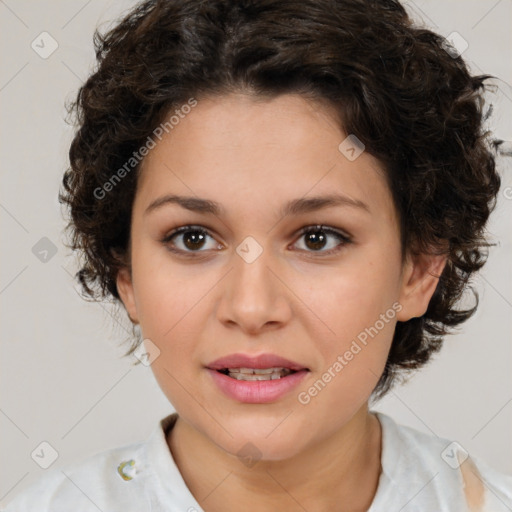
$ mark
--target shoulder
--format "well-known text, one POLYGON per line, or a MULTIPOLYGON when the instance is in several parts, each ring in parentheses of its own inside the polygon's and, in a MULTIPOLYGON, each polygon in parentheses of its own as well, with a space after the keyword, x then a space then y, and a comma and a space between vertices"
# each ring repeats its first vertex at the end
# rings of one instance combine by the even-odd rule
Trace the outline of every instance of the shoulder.
POLYGON ((200 510, 199 506, 187 487, 167 445, 166 434, 174 425, 178 417, 176 412, 161 420, 152 433, 145 441, 122 446, 93 455, 77 463, 47 473, 27 489, 20 493, 1 510, 5 512, 88 512, 127 510, 200 510))
POLYGON ((85 512, 103 510, 117 510, 119 506, 134 505, 130 493, 131 487, 125 484, 137 469, 134 465, 134 460, 143 460, 144 443, 135 443, 95 454, 75 463, 56 469, 49 470, 33 484, 16 496, 1 510, 5 512, 67 512, 71 509, 75 512, 85 512))
POLYGON ((385 482, 384 487, 392 488, 402 495, 402 501, 409 504, 407 510, 416 510, 413 505, 418 504, 418 510, 425 510, 425 505, 443 510, 467 510, 483 512, 512 511, 512 476, 496 471, 480 459, 469 454, 458 442, 437 436, 435 433, 428 434, 406 426, 397 424, 392 418, 382 413, 377 413, 382 429, 382 463, 385 482))

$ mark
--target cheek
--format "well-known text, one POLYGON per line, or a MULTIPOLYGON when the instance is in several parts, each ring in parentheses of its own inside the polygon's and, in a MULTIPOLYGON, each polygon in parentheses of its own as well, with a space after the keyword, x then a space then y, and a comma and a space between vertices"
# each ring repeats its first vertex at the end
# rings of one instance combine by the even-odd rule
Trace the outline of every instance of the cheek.
POLYGON ((391 259, 378 258, 370 254, 366 255, 361 252, 348 258, 336 269, 329 269, 323 273, 317 273, 314 279, 295 283, 297 288, 302 284, 302 295, 307 298, 307 302, 311 309, 330 329, 334 337, 340 337, 354 336, 363 329, 372 325, 389 309, 399 296, 399 264, 391 259))
POLYGON ((321 364, 315 370, 308 382, 298 391, 297 400, 308 414, 320 416, 328 414, 333 422, 330 426, 334 428, 350 418, 368 399, 383 372, 391 345, 396 322, 396 311, 391 300, 387 301, 380 297, 364 292, 364 288, 339 280, 336 294, 328 301, 324 299, 323 319, 334 333, 327 337, 319 337, 314 340, 314 351, 320 355, 321 364))
POLYGON ((144 337, 152 339, 162 351, 175 350, 181 350, 180 345, 190 345, 188 342, 193 335, 200 331, 200 327, 203 322, 201 316, 208 293, 216 282, 215 276, 207 272, 200 272, 198 266, 191 265, 187 266, 172 264, 169 256, 158 250, 152 253, 148 250, 133 256, 133 273, 138 315, 144 337))
MULTIPOLYGON (((337 269, 317 278, 314 283, 302 292, 308 299, 308 304, 315 315, 327 329, 322 329, 327 335, 314 337, 314 350, 321 355, 322 367, 318 369, 322 381, 319 386, 326 382, 333 389, 359 389, 362 394, 371 392, 383 370, 391 344, 400 306, 397 302, 398 297, 399 259, 384 259, 368 250, 367 254, 359 253, 337 269)), ((325 399, 329 400, 330 393, 324 393, 325 399)))
POLYGON ((143 337, 151 340, 160 350, 159 356, 151 365, 152 371, 160 387, 174 407, 186 407, 191 398, 189 393, 195 389, 194 376, 197 370, 194 366, 199 364, 200 358, 198 341, 203 335, 207 311, 210 306, 208 292, 216 282, 207 273, 195 276, 190 273, 184 275, 183 270, 167 263, 167 269, 163 266, 152 266, 140 271, 137 290, 139 318, 143 337))

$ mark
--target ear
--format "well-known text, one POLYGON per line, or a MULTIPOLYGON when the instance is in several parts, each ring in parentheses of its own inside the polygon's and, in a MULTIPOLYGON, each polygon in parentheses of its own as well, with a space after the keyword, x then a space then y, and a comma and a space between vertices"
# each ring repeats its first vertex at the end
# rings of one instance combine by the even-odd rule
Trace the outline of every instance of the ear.
POLYGON ((130 270, 126 267, 119 270, 116 280, 116 284, 118 292, 130 319, 133 323, 137 324, 139 323, 135 301, 133 284, 130 270))
POLYGON ((401 291, 399 301, 403 307, 397 315, 398 321, 406 321, 415 317, 421 317, 427 310, 431 298, 434 293, 441 274, 446 264, 447 259, 447 255, 435 255, 422 253, 415 255, 408 254, 403 270, 401 291))

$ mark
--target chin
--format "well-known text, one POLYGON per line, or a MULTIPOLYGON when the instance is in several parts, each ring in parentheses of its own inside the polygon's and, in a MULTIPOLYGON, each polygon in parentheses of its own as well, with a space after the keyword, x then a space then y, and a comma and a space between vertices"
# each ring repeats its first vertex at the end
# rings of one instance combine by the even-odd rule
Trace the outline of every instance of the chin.
POLYGON ((269 418, 239 417, 225 423, 225 427, 234 436, 222 435, 221 439, 212 439, 220 448, 229 453, 240 458, 248 457, 264 461, 277 461, 289 459, 298 454, 304 447, 307 440, 300 428, 296 418, 292 419, 293 415, 283 421, 287 414, 277 418, 273 416, 269 418))

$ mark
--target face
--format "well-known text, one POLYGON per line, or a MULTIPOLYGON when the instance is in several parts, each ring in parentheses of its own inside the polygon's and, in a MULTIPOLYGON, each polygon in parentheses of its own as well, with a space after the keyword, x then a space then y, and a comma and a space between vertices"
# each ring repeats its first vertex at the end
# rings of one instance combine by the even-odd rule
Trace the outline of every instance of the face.
POLYGON ((348 135, 342 132, 327 108, 293 94, 262 101, 240 94, 200 100, 151 150, 144 160, 133 208, 131 235, 131 274, 125 270, 118 275, 118 290, 131 319, 140 324, 142 335, 161 351, 151 366, 158 383, 183 420, 214 444, 235 455, 248 440, 259 448, 264 459, 275 460, 290 457, 334 435, 365 406, 383 370, 397 321, 423 314, 436 285, 425 279, 422 264, 402 263, 398 218, 380 162, 366 152, 350 159, 338 148, 348 135), (245 382, 211 369, 215 361, 234 354, 248 356, 250 361, 225 363, 231 367, 292 367, 291 363, 271 359, 278 356, 294 363, 296 372, 278 379, 245 382), (170 200, 170 195, 194 198, 188 201, 170 200))

